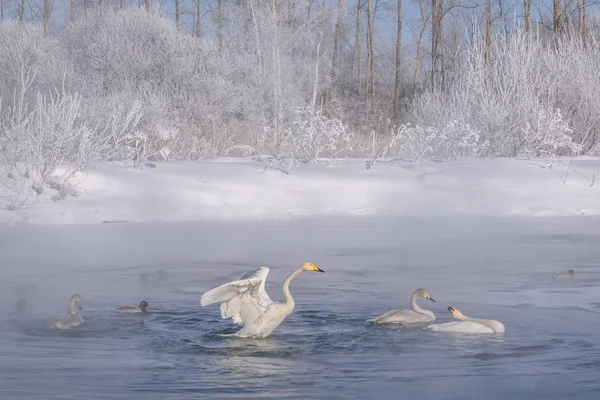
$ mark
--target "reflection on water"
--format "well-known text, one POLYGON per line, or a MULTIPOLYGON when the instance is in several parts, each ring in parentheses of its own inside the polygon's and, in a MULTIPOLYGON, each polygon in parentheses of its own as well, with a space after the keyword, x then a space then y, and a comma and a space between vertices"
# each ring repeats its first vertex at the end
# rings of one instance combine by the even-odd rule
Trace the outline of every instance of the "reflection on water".
MULTIPOLYGON (((267 238, 272 247, 258 251, 255 243, 234 239, 241 249, 239 255, 228 248, 233 261, 213 260, 206 254, 195 255, 197 261, 132 263, 125 255, 118 264, 121 268, 98 266, 77 271, 67 268, 53 276, 49 271, 32 286, 36 274, 16 274, 3 281, 0 294, 0 399, 194 399, 203 398, 348 399, 449 398, 464 399, 597 398, 599 392, 600 344, 597 333, 599 296, 584 302, 600 282, 589 239, 578 246, 549 251, 542 236, 527 231, 520 237, 506 227, 486 228, 498 247, 474 251, 474 237, 479 239, 478 249, 487 246, 478 231, 458 226, 459 238, 449 230, 429 231, 418 224, 413 226, 416 237, 398 238, 396 225, 392 224, 368 240, 354 238, 365 231, 347 226, 342 234, 331 236, 331 230, 311 225, 310 245, 300 251, 283 230, 267 238), (291 290, 297 301, 296 311, 268 338, 262 340, 231 337, 240 328, 220 318, 219 306, 200 307, 199 294, 263 264, 272 266, 266 289, 274 300, 282 300, 281 283, 287 274, 309 256, 328 272, 318 276, 301 276, 293 282, 291 290), (502 320, 508 329, 506 335, 465 335, 423 330, 423 326, 373 325, 364 321, 391 308, 407 308, 411 291, 424 285, 438 301, 429 307, 436 313, 436 324, 452 320, 446 306, 451 303, 470 316, 502 320), (63 312, 73 291, 82 292, 84 324, 68 331, 46 328, 46 316, 63 312), (548 272, 563 268, 549 263, 562 258, 569 262, 579 258, 578 276, 572 281, 552 281, 548 272), (138 314, 119 314, 114 311, 119 305, 137 303, 147 299, 154 309, 138 314), (140 273, 167 270, 169 280, 140 284, 140 273), (16 309, 18 284, 29 305, 25 311, 16 309), (269 260, 243 262, 270 252, 269 260), (576 298, 579 307, 568 306, 576 298), (431 248, 435 242, 436 252, 422 250, 431 248)), ((170 249, 190 226, 185 225, 179 235, 166 235, 163 246, 170 249)), ((213 225, 211 234, 225 238, 236 233, 218 231, 213 225)), ((600 227, 585 228, 600 242, 600 227)), ((164 229, 165 225, 144 226, 145 232, 164 229)), ((101 233, 109 248, 120 246, 101 233)), ((553 242, 554 246, 575 246, 571 242, 553 242)), ((17 260, 19 255, 15 251, 7 259, 17 260)), ((77 256, 84 261, 91 250, 77 256)), ((0 241, 10 233, 0 231, 0 241)), ((79 227, 87 232, 99 228, 79 227)), ((42 238, 53 231, 41 231, 42 238)))

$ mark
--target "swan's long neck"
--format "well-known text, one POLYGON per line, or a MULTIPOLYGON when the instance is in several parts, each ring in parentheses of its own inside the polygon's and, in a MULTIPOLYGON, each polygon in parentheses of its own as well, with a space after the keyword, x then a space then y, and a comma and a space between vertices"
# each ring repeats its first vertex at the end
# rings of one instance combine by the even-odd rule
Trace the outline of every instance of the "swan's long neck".
POLYGON ((416 292, 412 294, 410 301, 411 307, 414 312, 427 316, 432 317, 433 313, 431 311, 423 309, 417 305, 417 299, 418 297, 416 292))
POLYGON ((455 316, 455 318, 460 320, 478 323, 487 327, 491 329, 496 333, 505 333, 505 326, 501 322, 494 320, 481 319, 477 318, 473 318, 463 315, 455 316))
POLYGON ((69 304, 68 315, 74 315, 77 313, 75 309, 76 307, 76 299, 74 298, 72 298, 69 304))
POLYGON ((293 310, 295 306, 295 302, 289 290, 289 286, 293 278, 294 278, 300 274, 303 270, 304 269, 300 268, 291 273, 285 280, 283 284, 283 291, 285 298, 286 302, 285 302, 288 307, 293 310))

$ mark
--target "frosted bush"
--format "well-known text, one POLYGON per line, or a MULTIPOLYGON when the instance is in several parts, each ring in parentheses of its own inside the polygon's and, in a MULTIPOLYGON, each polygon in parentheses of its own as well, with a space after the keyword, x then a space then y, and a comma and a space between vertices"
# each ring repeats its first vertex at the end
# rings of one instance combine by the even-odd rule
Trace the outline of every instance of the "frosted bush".
POLYGON ((453 121, 440 128, 431 126, 425 127, 417 125, 413 127, 408 124, 400 126, 396 132, 394 142, 399 143, 401 151, 404 155, 421 162, 425 159, 435 159, 443 161, 447 161, 456 160, 463 157, 472 157, 477 156, 481 148, 479 141, 480 137, 478 132, 473 129, 467 124, 457 121, 453 121))
POLYGON ((477 154, 508 157, 522 156, 527 157, 577 153, 581 151, 590 151, 600 136, 600 65, 597 61, 600 56, 600 48, 597 42, 591 41, 584 45, 576 38, 563 39, 557 49, 537 36, 518 30, 508 35, 495 37, 492 44, 494 63, 486 63, 486 48, 482 31, 473 32, 474 40, 461 50, 462 57, 456 74, 449 76, 444 89, 418 96, 412 103, 408 112, 410 121, 419 126, 440 126, 438 121, 459 120, 469 124, 480 136, 479 142, 488 144, 485 154, 481 148, 477 154), (563 113, 551 110, 559 107, 563 113))
POLYGON ((62 89, 70 82, 64 80, 69 76, 70 66, 67 58, 57 39, 44 36, 42 29, 36 25, 28 23, 20 23, 14 20, 0 21, 0 94, 6 101, 20 84, 22 71, 28 72, 33 78, 30 84, 31 89, 28 93, 27 101, 35 102, 37 91, 48 93, 53 90, 62 89))
POLYGON ((333 159, 347 156, 352 150, 353 133, 348 131, 346 127, 341 120, 324 116, 320 110, 313 111, 308 107, 301 107, 298 109, 299 119, 293 123, 292 127, 286 130, 285 137, 282 147, 283 154, 294 157, 299 157, 306 158, 310 163, 314 163, 318 158, 326 158, 333 159))
POLYGON ((62 198, 67 193, 72 193, 69 180, 74 174, 95 162, 105 160, 118 153, 124 139, 138 124, 141 116, 135 103, 127 113, 124 109, 114 111, 108 120, 90 126, 80 118, 82 100, 80 95, 61 92, 46 94, 38 92, 33 103, 27 100, 32 97, 29 92, 35 77, 33 73, 22 71, 19 87, 14 91, 12 103, 3 103, 0 98, 0 166, 3 172, 0 183, 10 194, 4 197, 4 207, 15 208, 22 205, 32 196, 32 192, 38 195, 44 192, 46 186, 58 191, 57 198, 62 198), (65 166, 61 174, 57 174, 58 166, 65 166))
POLYGON ((531 123, 527 123, 520 136, 520 141, 517 146, 519 150, 519 156, 528 158, 537 157, 555 157, 559 155, 567 155, 576 154, 581 151, 581 145, 573 142, 571 135, 573 131, 569 126, 568 122, 564 120, 560 110, 548 111, 541 108, 537 114, 537 118, 531 123))

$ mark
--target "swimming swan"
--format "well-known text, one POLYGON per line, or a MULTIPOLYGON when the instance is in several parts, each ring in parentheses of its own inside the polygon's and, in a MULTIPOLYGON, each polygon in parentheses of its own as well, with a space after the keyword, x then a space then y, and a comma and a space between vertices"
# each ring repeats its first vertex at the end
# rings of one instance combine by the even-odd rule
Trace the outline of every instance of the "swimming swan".
POLYGON ((453 307, 448 307, 448 311, 459 321, 430 325, 425 328, 434 331, 464 333, 492 333, 503 334, 505 331, 505 327, 501 322, 494 320, 480 319, 467 317, 458 310, 453 307))
POLYGON ((117 312, 122 313, 138 313, 147 312, 147 308, 152 308, 148 303, 147 301, 141 301, 139 305, 125 305, 120 307, 116 309, 117 312))
POLYGON ((369 319, 366 321, 379 324, 390 323, 412 323, 428 322, 436 320, 433 312, 421 308, 417 305, 416 301, 418 297, 423 297, 433 302, 436 302, 425 289, 420 288, 420 289, 415 290, 411 296, 410 302, 412 310, 391 310, 377 317, 369 319))
POLYGON ((77 326, 84 322, 84 320, 80 314, 75 311, 76 306, 81 312, 82 308, 81 303, 81 299, 80 295, 76 294, 71 297, 69 305, 68 314, 67 318, 62 318, 55 316, 50 317, 47 321, 47 326, 50 328, 62 329, 66 329, 77 326))
POLYGON ((243 337, 264 338, 269 336, 293 311, 295 307, 295 302, 289 290, 290 282, 303 271, 325 272, 312 263, 306 262, 287 277, 283 283, 283 291, 285 298, 285 303, 273 302, 265 291, 265 282, 270 269, 266 267, 262 267, 243 276, 238 280, 222 285, 207 292, 201 296, 201 306, 205 306, 216 303, 222 303, 220 308, 222 319, 232 318, 234 323, 243 325, 242 329, 235 333, 234 336, 243 337))

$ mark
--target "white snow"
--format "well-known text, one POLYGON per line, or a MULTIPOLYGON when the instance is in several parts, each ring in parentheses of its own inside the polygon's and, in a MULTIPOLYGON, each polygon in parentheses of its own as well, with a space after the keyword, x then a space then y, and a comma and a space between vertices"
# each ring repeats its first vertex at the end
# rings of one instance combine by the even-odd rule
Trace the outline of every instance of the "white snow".
POLYGON ((365 167, 365 160, 352 160, 332 165, 312 165, 287 169, 289 175, 248 158, 224 158, 194 163, 154 163, 155 167, 134 168, 123 164, 101 164, 79 177, 78 194, 55 202, 51 189, 33 199, 31 205, 16 211, 0 210, 0 224, 65 224, 189 220, 237 220, 280 219, 303 215, 422 215, 427 216, 461 214, 482 215, 516 215, 537 216, 600 215, 600 180, 591 185, 594 174, 600 174, 600 159, 583 157, 575 159, 566 159, 550 168, 542 161, 526 161, 514 159, 475 159, 444 163, 416 163, 393 161, 375 163, 368 171, 365 167))

